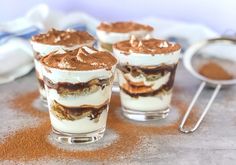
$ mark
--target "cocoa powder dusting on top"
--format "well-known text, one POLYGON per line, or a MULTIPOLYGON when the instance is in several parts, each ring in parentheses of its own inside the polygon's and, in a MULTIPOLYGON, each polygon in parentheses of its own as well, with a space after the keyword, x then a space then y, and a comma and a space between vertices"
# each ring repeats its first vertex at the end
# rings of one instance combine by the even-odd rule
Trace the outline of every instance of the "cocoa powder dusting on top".
POLYGON ((87 32, 83 31, 78 31, 70 29, 66 30, 61 30, 51 29, 46 33, 44 33, 36 35, 32 37, 32 41, 44 44, 55 45, 61 45, 68 46, 81 45, 94 42, 94 37, 87 32))
POLYGON ((208 78, 215 80, 228 80, 233 79, 233 76, 229 73, 221 66, 218 64, 214 62, 209 62, 200 67, 199 72, 202 75, 208 78))
POLYGON ((98 25, 97 29, 100 30, 107 32, 112 32, 123 33, 127 33, 135 31, 145 31, 150 32, 154 30, 153 27, 152 27, 148 25, 141 24, 134 22, 128 21, 130 22, 110 22, 112 23, 101 22, 99 26, 98 25))
MULTIPOLYGON (((120 100, 118 95, 114 95, 112 96, 108 120, 108 127, 115 131, 120 137, 110 145, 104 148, 91 151, 67 151, 56 147, 48 142, 48 136, 51 131, 51 127, 49 117, 47 112, 42 112, 36 109, 32 106, 32 102, 38 97, 38 92, 32 92, 17 97, 13 99, 11 103, 12 107, 23 112, 28 113, 33 116, 41 118, 41 123, 37 126, 33 128, 24 128, 15 132, 15 133, 5 139, 3 143, 0 144, 0 160, 26 161, 42 159, 43 158, 73 159, 92 160, 94 161, 117 160, 122 156, 126 156, 132 154, 142 143, 142 136, 158 135, 165 134, 178 134, 178 125, 180 121, 180 118, 175 122, 169 125, 157 127, 158 126, 144 126, 136 125, 132 123, 125 120, 122 120, 116 112, 120 109, 120 100)), ((181 110, 185 110, 188 106, 186 104, 174 97, 173 105, 177 108, 180 115, 178 116, 182 116, 184 112, 181 110)), ((193 114, 190 122, 194 121, 195 115, 193 114)))
POLYGON ((41 59, 41 63, 49 67, 56 68, 64 70, 68 70, 85 71, 90 70, 103 69, 110 70, 117 63, 117 59, 111 54, 108 52, 103 51, 99 51, 91 47, 83 47, 70 51, 65 51, 65 53, 60 53, 60 57, 57 52, 53 52, 46 56, 41 59))
POLYGON ((165 40, 155 39, 156 38, 152 38, 148 39, 140 39, 142 40, 137 39, 131 40, 133 39, 123 41, 116 43, 113 45, 113 49, 116 49, 126 55, 132 54, 130 52, 136 53, 139 54, 145 54, 160 55, 167 54, 175 52, 180 51, 181 47, 179 44, 175 43, 171 43, 165 40))

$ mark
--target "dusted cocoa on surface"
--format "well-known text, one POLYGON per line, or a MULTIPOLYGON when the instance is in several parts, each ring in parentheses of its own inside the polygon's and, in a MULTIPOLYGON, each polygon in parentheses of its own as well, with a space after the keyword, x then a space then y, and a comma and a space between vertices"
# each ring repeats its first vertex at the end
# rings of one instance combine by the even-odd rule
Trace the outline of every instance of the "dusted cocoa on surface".
MULTIPOLYGON (((71 159, 76 160, 91 161, 91 160, 100 162, 109 161, 120 161, 125 155, 126 161, 129 160, 130 156, 137 154, 142 148, 142 142, 146 147, 145 138, 149 138, 155 135, 159 135, 163 136, 168 135, 178 135, 178 125, 181 118, 178 117, 176 121, 161 126, 140 124, 130 122, 122 118, 122 116, 118 113, 120 110, 120 100, 118 95, 113 95, 111 101, 110 110, 108 118, 108 127, 116 132, 120 137, 110 145, 103 148, 90 151, 82 151, 78 150, 70 151, 62 149, 51 144, 47 138, 51 131, 51 127, 48 113, 37 110, 32 104, 34 100, 38 97, 38 93, 35 90, 34 92, 26 93, 13 98, 10 105, 17 111, 29 114, 33 117, 40 119, 40 122, 34 127, 23 128, 15 132, 11 132, 9 136, 0 144, 0 160, 11 160, 18 164, 28 162, 30 165, 30 161, 46 159, 48 161, 52 159, 57 159, 61 161, 66 161, 67 163, 71 161, 71 159), (126 140, 131 139, 133 140, 126 140)), ((187 109, 187 104, 177 98, 173 102, 174 106, 177 107, 178 113, 182 116, 184 112, 182 109, 187 109)), ((193 114, 188 124, 193 124, 197 115, 193 114)))

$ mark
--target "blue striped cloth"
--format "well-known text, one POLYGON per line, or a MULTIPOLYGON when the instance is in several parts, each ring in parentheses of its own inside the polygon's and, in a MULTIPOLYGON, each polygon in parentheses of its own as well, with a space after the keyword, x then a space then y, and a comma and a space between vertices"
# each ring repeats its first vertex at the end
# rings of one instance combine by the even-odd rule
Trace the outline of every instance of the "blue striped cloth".
POLYGON ((34 26, 33 26, 26 28, 19 31, 13 32, 15 33, 11 32, 8 32, 0 31, 0 45, 5 43, 11 39, 11 38, 15 38, 15 37, 19 38, 28 39, 32 37, 34 35, 40 33, 41 30, 38 28, 34 26))

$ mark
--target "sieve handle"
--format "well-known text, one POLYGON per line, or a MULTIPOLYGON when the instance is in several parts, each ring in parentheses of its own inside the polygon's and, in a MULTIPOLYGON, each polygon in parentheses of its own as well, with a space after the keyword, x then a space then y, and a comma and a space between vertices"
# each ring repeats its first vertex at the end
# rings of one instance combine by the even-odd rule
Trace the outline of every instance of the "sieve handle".
POLYGON ((189 115, 192 110, 194 105, 202 91, 206 85, 206 82, 203 81, 199 87, 195 95, 186 112, 183 118, 179 127, 179 130, 184 133, 191 133, 195 131, 199 126, 201 123, 203 119, 207 113, 210 107, 218 93, 221 87, 221 86, 219 83, 216 87, 208 103, 200 117, 197 122, 194 126, 195 127, 193 127, 189 129, 185 129, 184 126, 185 123, 189 115))

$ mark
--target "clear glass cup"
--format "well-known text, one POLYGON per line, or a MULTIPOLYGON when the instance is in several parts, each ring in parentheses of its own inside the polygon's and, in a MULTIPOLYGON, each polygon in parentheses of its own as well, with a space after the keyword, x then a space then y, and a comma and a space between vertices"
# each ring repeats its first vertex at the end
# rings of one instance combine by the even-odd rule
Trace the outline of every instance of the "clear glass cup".
POLYGON ((163 54, 155 54, 135 53, 131 51, 127 52, 119 50, 114 47, 113 46, 114 54, 119 60, 119 65, 117 69, 120 89, 120 95, 122 107, 122 112, 124 116, 130 119, 140 121, 145 121, 158 119, 165 118, 168 114, 170 110, 170 105, 172 94, 172 90, 174 82, 176 69, 178 62, 180 54, 180 49, 174 52, 163 54))
POLYGON ((114 22, 110 23, 106 22, 102 22, 97 28, 96 30, 96 34, 98 39, 98 48, 99 50, 108 51, 112 53, 113 51, 113 44, 114 44, 121 41, 128 40, 133 36, 133 37, 141 39, 146 37, 150 37, 152 34, 154 29, 151 26, 137 23, 136 22, 132 22, 126 21, 128 22, 114 22), (107 28, 103 29, 105 28, 101 28, 105 26, 107 28))
POLYGON ((45 56, 52 52, 59 51, 69 50, 73 50, 78 48, 82 46, 93 46, 94 42, 95 41, 91 41, 87 43, 81 44, 82 45, 77 44, 69 46, 63 45, 52 45, 31 41, 31 44, 33 48, 34 54, 34 60, 36 77, 38 82, 38 87, 40 95, 40 97, 43 103, 43 105, 47 107, 47 97, 44 85, 42 70, 42 64, 40 63, 40 59, 45 56))
POLYGON ((56 140, 61 143, 73 144, 76 143, 89 143, 94 142, 102 138, 105 132, 108 112, 111 94, 112 90, 112 86, 116 64, 112 68, 111 70, 101 69, 81 71, 73 70, 65 70, 57 68, 52 68, 43 64, 43 74, 46 92, 47 94, 48 105, 51 123, 53 130, 53 135, 56 140))
MULTIPOLYGON (((118 32, 112 31, 106 31, 104 28, 103 30, 99 28, 103 23, 102 23, 97 27, 96 32, 96 33, 98 40, 97 44, 98 50, 105 51, 109 51, 107 52, 113 53, 113 47, 112 49, 113 44, 117 43, 118 42, 130 39, 131 37, 138 38, 142 38, 149 37, 151 36, 153 32, 153 28, 151 26, 147 28, 147 25, 138 24, 134 22, 115 22, 111 23, 105 23, 106 24, 112 24, 110 25, 117 29, 118 27, 122 29, 121 32, 117 31, 118 32), (131 29, 137 26, 142 26, 138 29, 131 29), (123 29, 128 29, 126 30, 125 30, 122 32, 123 29)), ((118 92, 119 92, 118 74, 115 74, 115 78, 114 82, 113 91, 118 92)))

